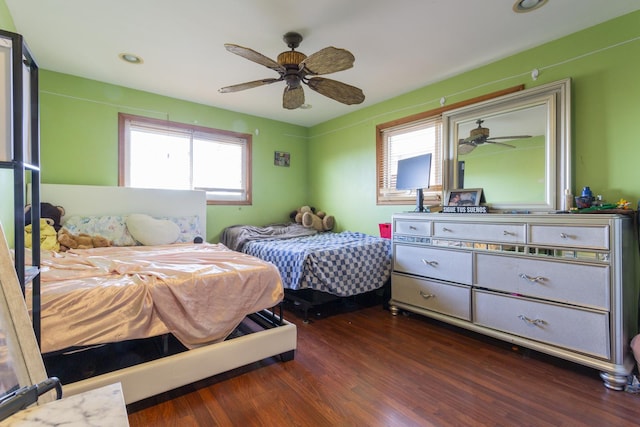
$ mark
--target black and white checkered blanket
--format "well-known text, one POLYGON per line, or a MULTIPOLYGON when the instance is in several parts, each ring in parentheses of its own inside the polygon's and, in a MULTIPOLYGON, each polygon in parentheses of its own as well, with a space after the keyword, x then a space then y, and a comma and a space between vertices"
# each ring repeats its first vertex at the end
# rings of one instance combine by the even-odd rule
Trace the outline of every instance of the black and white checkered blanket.
POLYGON ((342 297, 355 295, 380 288, 390 278, 391 264, 391 240, 356 232, 345 231, 340 233, 326 232, 308 236, 279 239, 267 239, 252 241, 245 244, 242 251, 275 264, 279 269, 285 288, 297 290, 309 288, 326 292, 342 297))

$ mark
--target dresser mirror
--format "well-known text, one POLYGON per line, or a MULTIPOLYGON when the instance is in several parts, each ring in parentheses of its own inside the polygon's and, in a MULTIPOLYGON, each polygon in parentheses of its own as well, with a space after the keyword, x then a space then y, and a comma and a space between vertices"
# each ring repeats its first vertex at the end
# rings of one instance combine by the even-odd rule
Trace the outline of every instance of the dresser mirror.
POLYGON ((444 190, 472 188, 482 188, 487 203, 493 212, 530 212, 560 210, 565 209, 565 189, 571 189, 571 121, 570 95, 571 79, 560 81, 513 93, 443 113, 443 126, 445 139, 444 190))

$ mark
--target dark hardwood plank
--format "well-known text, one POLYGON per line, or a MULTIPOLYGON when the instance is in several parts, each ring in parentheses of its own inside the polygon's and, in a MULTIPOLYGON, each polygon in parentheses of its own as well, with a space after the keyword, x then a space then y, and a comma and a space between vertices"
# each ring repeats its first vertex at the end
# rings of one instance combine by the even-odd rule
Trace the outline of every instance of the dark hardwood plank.
POLYGON ((577 426, 581 425, 610 426, 638 425, 640 418, 640 396, 605 389, 597 371, 499 341, 416 315, 393 316, 378 306, 327 316, 307 324, 295 313, 287 312, 285 317, 298 325, 298 349, 294 360, 284 363, 272 358, 130 405, 128 409, 130 426, 341 426, 345 425, 362 426, 577 426))

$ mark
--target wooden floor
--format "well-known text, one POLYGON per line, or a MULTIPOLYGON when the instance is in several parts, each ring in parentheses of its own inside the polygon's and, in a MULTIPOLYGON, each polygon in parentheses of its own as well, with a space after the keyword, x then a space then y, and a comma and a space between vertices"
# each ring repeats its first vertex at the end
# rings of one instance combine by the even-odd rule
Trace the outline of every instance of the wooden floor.
POLYGON ((596 371, 523 349, 415 315, 393 316, 379 306, 319 318, 306 325, 295 313, 286 312, 285 318, 298 325, 298 349, 294 360, 284 363, 271 359, 128 406, 130 426, 477 426, 640 426, 640 395, 608 390, 603 385, 596 371))

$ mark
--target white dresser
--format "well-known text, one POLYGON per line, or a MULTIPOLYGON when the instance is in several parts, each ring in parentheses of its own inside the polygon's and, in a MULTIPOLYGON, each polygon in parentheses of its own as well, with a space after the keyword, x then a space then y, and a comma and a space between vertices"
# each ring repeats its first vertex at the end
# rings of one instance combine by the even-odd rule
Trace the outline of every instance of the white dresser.
POLYGON ((599 214, 479 214, 405 213, 393 215, 393 262, 391 312, 395 315, 401 309, 424 315, 506 341, 600 370, 605 386, 622 391, 635 364, 628 344, 638 330, 638 281, 634 270, 638 251, 632 217, 625 215, 599 214))

